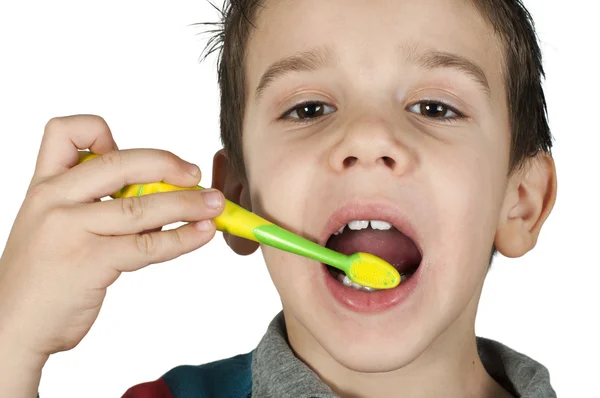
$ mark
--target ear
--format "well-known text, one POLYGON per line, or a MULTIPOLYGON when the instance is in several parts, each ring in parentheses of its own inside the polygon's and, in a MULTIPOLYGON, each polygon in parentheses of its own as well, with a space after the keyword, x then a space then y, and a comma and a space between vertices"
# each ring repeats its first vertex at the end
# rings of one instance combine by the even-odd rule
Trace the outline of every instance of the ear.
POLYGON ((555 203, 557 191, 557 181, 555 165, 551 155, 544 152, 529 160, 520 171, 510 177, 503 206, 500 222, 496 234, 495 241, 496 249, 505 256, 514 258, 522 256, 535 247, 542 226, 549 215, 555 203))
MULTIPOLYGON (((250 197, 246 182, 242 180, 234 170, 224 149, 220 149, 214 156, 213 161, 212 187, 222 192, 227 199, 251 211, 252 210, 250 197)), ((223 233, 223 237, 230 248, 239 255, 247 255, 251 254, 257 250, 259 246, 259 243, 232 235, 228 233, 223 233)))

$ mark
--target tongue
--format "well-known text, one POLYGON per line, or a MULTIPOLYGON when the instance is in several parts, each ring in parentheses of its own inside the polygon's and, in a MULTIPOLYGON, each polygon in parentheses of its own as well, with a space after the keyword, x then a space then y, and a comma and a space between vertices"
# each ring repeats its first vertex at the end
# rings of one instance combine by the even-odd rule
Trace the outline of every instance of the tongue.
POLYGON ((410 272, 415 270, 418 266, 421 260, 421 255, 413 241, 401 232, 394 228, 385 231, 368 228, 356 231, 348 230, 339 235, 332 235, 326 246, 331 249, 348 255, 358 252, 364 252, 372 254, 386 261, 392 265, 400 272, 410 272))

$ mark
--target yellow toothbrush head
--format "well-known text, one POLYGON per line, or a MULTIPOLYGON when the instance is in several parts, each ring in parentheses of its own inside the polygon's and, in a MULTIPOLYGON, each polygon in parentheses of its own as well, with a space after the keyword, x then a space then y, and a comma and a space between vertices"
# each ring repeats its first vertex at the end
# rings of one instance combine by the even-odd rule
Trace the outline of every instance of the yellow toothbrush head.
POLYGON ((348 277, 353 281, 367 287, 378 289, 389 289, 397 286, 401 280, 399 272, 388 263, 380 258, 368 253, 359 252, 350 256, 352 262, 347 272, 348 277))

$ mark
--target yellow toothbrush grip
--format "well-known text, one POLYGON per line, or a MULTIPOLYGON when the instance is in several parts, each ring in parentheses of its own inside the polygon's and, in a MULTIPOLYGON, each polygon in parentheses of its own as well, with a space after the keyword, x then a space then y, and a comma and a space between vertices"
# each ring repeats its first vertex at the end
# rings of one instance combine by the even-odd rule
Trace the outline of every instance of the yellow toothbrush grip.
MULTIPOLYGON (((226 199, 225 207, 221 215, 217 216, 214 220, 217 230, 258 242, 257 238, 254 235, 254 230, 258 227, 272 224, 272 223, 226 199)), ((191 187, 181 187, 162 182, 156 182, 144 184, 134 184, 123 187, 124 188, 110 196, 114 199, 146 195, 156 193, 182 190, 205 189, 201 186, 191 187)), ((79 163, 82 163, 99 155, 86 151, 79 151, 79 163)))
POLYGON ((181 187, 162 182, 153 182, 155 183, 139 184, 134 184, 125 186, 125 187, 111 196, 113 199, 147 195, 156 193, 176 191, 183 190, 193 190, 204 189, 200 186, 192 187, 181 187))
MULTIPOLYGON (((271 223, 238 205, 228 200, 226 200, 223 212, 218 216, 214 220, 217 230, 254 241, 258 241, 253 232, 255 228, 264 225, 272 224, 271 223)), ((180 187, 162 182, 157 182, 153 183, 128 185, 120 191, 112 195, 113 198, 122 198, 134 196, 139 196, 157 193, 182 190, 205 189, 201 186, 191 187, 180 187)))
POLYGON ((258 241, 254 234, 254 230, 258 227, 272 224, 272 223, 234 203, 228 200, 226 200, 224 211, 214 219, 217 230, 225 232, 254 241, 258 241))

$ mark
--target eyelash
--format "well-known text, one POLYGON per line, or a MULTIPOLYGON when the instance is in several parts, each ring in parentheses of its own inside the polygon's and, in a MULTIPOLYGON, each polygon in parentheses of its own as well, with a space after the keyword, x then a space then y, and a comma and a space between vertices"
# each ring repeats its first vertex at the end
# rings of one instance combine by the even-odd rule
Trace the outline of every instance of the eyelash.
POLYGON ((303 119, 299 118, 293 118, 289 117, 290 114, 301 109, 305 107, 312 106, 322 106, 332 108, 335 110, 338 110, 335 107, 319 101, 307 101, 298 104, 289 109, 282 114, 279 119, 287 122, 304 124, 312 122, 326 115, 318 116, 316 117, 303 119))
MULTIPOLYGON (((440 105, 449 111, 455 114, 455 116, 438 118, 439 117, 432 117, 423 115, 419 112, 411 112, 428 120, 433 120, 444 123, 454 123, 467 117, 455 108, 442 101, 424 100, 409 105, 406 109, 409 110, 417 105, 425 106, 428 105, 440 105)), ((307 101, 298 104, 289 109, 280 116, 279 120, 294 123, 298 123, 303 124, 310 123, 326 115, 304 118, 306 119, 296 118, 291 118, 290 114, 304 107, 311 106, 323 106, 333 108, 335 112, 338 109, 321 101, 307 101)))
POLYGON ((438 121, 444 123, 454 123, 458 121, 466 118, 466 116, 462 113, 452 106, 442 101, 430 100, 422 100, 411 105, 406 109, 410 109, 417 105, 425 106, 428 105, 440 105, 445 108, 449 111, 455 114, 455 116, 437 118, 439 117, 432 117, 423 115, 419 112, 420 113, 412 112, 419 116, 429 120, 433 120, 438 121))

